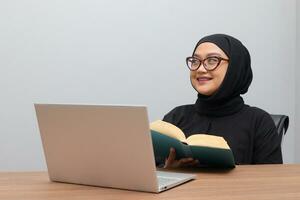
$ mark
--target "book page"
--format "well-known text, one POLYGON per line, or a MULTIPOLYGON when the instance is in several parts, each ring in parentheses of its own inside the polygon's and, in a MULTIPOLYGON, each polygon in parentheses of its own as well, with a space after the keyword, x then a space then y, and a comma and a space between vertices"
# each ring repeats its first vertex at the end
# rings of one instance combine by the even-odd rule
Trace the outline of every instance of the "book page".
POLYGON ((194 134, 196 135, 192 135, 187 138, 187 143, 190 145, 198 146, 202 146, 218 148, 226 149, 230 149, 230 148, 227 143, 223 137, 211 135, 205 134, 194 134))
POLYGON ((186 142, 186 138, 184 134, 181 129, 174 125, 170 123, 162 121, 163 120, 158 120, 151 123, 150 124, 150 129, 160 133, 179 140, 182 142, 186 142))

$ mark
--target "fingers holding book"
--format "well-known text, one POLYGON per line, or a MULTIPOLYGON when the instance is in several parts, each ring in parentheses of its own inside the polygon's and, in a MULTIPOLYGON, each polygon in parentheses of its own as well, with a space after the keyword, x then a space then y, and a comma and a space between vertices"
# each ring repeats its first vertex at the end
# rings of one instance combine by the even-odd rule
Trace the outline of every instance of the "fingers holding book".
POLYGON ((179 160, 176 160, 176 152, 174 148, 171 148, 170 151, 168 158, 165 161, 164 168, 172 168, 189 167, 194 167, 198 165, 199 163, 199 161, 192 158, 183 158, 179 160))

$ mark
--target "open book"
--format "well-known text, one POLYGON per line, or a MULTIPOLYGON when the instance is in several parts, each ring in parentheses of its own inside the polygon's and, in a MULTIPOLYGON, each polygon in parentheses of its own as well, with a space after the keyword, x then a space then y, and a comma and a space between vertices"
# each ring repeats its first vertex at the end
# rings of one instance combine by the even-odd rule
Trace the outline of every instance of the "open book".
POLYGON ((176 159, 186 158, 191 157, 198 160, 201 165, 211 166, 216 167, 235 167, 235 163, 232 151, 223 137, 205 134, 194 134, 186 138, 184 134, 181 129, 174 125, 170 123, 158 120, 151 123, 150 126, 153 145, 155 157, 156 161, 160 163, 164 163, 169 154, 171 147, 175 148, 176 154, 176 159))

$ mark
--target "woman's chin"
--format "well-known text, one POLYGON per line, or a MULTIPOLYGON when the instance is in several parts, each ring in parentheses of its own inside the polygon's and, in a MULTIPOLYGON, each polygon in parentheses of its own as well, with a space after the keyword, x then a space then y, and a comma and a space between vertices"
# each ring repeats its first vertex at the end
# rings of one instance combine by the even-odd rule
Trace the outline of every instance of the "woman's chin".
POLYGON ((215 92, 207 88, 197 87, 196 89, 198 93, 199 93, 206 96, 210 96, 215 92))
POLYGON ((213 85, 209 84, 199 84, 196 82, 192 82, 192 85, 195 90, 199 93, 206 96, 210 96, 218 89, 215 89, 213 85))
POLYGON ((212 94, 213 93, 201 92, 199 91, 197 92, 205 96, 211 96, 212 94))

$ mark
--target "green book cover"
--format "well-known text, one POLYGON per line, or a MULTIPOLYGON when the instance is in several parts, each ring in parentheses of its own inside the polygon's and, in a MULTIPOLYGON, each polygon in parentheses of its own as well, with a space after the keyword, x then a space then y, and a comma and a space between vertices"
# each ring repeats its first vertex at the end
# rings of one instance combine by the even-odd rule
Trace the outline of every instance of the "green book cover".
POLYGON ((231 168, 235 167, 235 163, 232 151, 231 150, 224 139, 222 137, 214 136, 203 134, 197 134, 186 139, 183 139, 184 136, 179 132, 180 129, 171 124, 159 120, 150 124, 152 141, 154 152, 156 162, 160 163, 164 163, 170 152, 170 148, 174 148, 176 152, 176 159, 186 158, 191 157, 195 159, 199 160, 200 165, 206 166, 227 168, 231 168), (181 134, 178 138, 176 135, 178 134, 181 134), (173 133, 177 131, 180 133, 173 133), (205 144, 206 142, 211 144, 205 144), (213 140, 217 140, 215 141, 211 142, 213 140))
POLYGON ((156 161, 160 163, 164 163, 166 158, 168 157, 170 150, 170 148, 174 148, 176 152, 176 159, 179 159, 188 157, 192 157, 192 153, 190 147, 187 145, 176 139, 160 133, 153 130, 151 130, 151 134, 153 147, 156 161))

